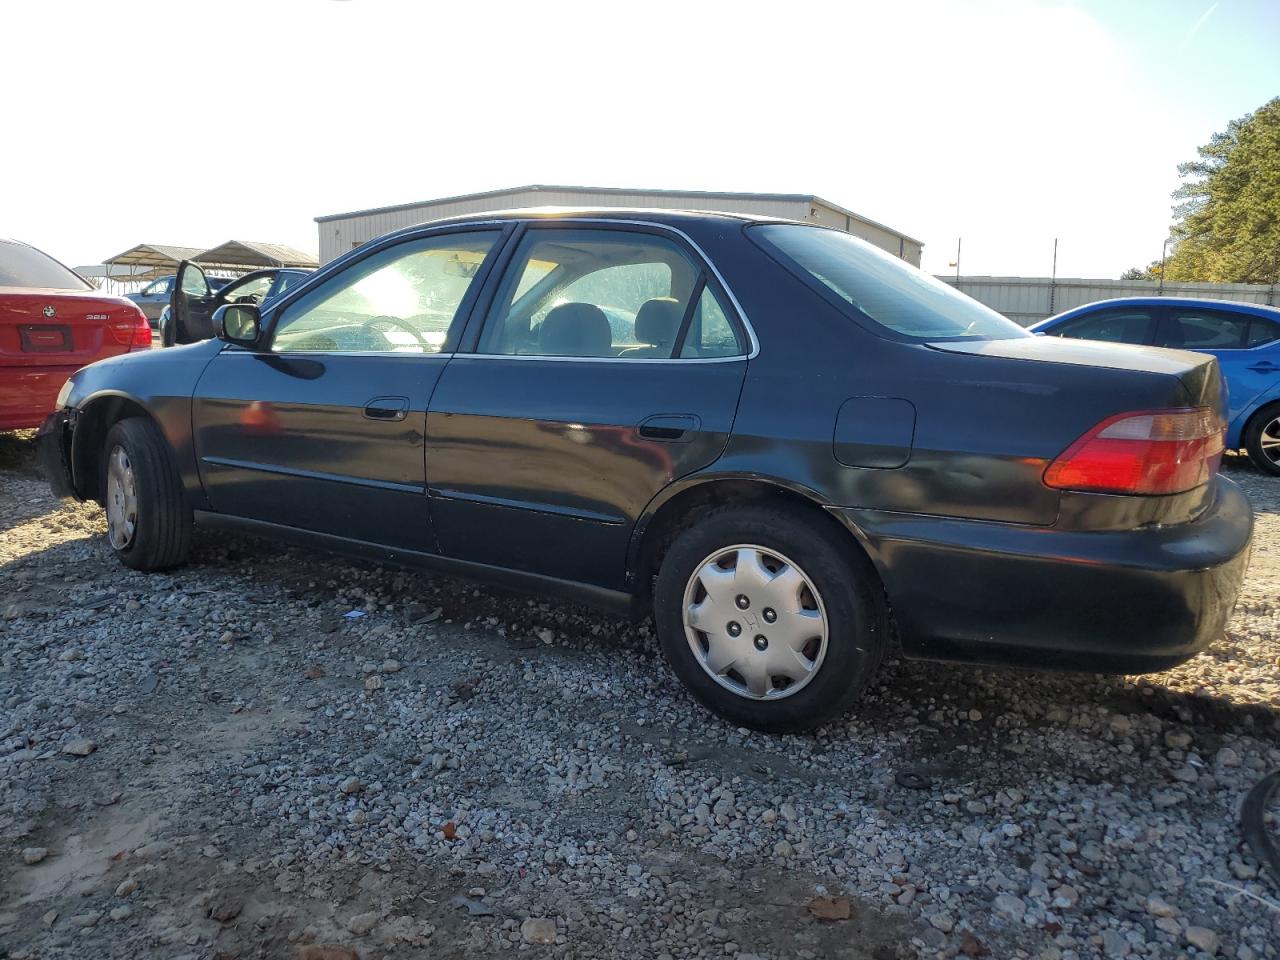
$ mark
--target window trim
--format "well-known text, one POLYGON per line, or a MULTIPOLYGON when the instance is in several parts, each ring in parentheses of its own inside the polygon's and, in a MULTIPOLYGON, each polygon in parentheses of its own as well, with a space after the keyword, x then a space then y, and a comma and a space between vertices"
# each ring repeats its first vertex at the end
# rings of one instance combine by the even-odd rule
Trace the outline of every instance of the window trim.
MULTIPOLYGON (((705 251, 686 233, 678 228, 654 222, 615 218, 589 217, 552 217, 543 219, 521 221, 494 263, 484 296, 473 306, 470 319, 459 340, 456 356, 489 359, 528 361, 649 364, 658 363, 721 363, 751 360, 759 354, 759 341, 737 298, 705 251), (728 318, 741 338, 745 333, 744 352, 730 356, 709 358, 661 357, 569 357, 478 352, 477 348, 495 298, 510 267, 521 242, 530 230, 581 227, 653 234, 675 242, 689 258, 691 265, 712 289, 722 294, 731 311, 728 318)), ((691 315, 687 308, 685 321, 691 315)))

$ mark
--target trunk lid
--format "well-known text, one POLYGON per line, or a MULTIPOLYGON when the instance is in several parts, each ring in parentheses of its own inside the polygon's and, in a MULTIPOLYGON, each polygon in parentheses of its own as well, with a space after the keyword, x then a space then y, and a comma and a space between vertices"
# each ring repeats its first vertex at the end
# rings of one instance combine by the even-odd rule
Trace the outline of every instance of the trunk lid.
POLYGON ((1211 355, 1180 350, 1050 337, 1033 337, 989 341, 938 342, 929 345, 934 349, 985 357, 1058 364, 1102 370, 1116 370, 1167 376, 1176 379, 1185 395, 1167 397, 1168 406, 1207 406, 1212 408, 1226 421, 1226 387, 1215 358, 1211 355))
POLYGON ((0 367, 79 367, 95 361, 129 351, 138 315, 138 308, 128 300, 94 293, 53 289, 0 286, 0 367))

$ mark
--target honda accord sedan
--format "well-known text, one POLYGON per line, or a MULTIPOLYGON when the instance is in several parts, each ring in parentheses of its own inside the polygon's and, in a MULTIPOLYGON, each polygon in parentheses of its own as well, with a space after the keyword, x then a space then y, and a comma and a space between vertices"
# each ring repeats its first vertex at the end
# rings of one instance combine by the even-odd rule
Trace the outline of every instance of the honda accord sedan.
POLYGON ((513 211, 431 223, 383 237, 346 254, 269 303, 221 306, 214 340, 100 362, 74 375, 41 433, 40 452, 56 492, 105 505, 110 548, 131 568, 154 571, 183 563, 196 528, 221 527, 396 563, 427 565, 653 617, 670 666, 698 700, 735 723, 776 731, 806 729, 843 713, 860 698, 895 636, 908 657, 1115 672, 1159 671, 1193 656, 1222 633, 1247 562, 1253 517, 1245 497, 1217 471, 1224 445, 1224 392, 1216 359, 1205 354, 1038 337, 858 238, 812 225, 723 214, 615 210, 513 211))

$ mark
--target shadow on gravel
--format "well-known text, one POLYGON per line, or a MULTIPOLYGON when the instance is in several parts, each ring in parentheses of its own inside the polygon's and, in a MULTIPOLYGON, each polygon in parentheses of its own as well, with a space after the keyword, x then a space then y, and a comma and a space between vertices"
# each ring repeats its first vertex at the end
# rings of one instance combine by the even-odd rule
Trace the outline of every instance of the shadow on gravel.
POLYGON ((17 474, 30 479, 44 479, 37 463, 35 449, 35 431, 0 432, 0 470, 17 474))

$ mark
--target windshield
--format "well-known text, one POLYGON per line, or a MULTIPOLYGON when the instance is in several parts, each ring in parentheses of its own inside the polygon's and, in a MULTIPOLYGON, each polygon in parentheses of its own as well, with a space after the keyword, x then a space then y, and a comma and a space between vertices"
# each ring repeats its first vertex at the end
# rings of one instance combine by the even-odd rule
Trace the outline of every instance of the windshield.
POLYGON ((750 227, 747 234, 803 279, 811 279, 866 320, 900 337, 927 341, 956 339, 989 340, 1031 336, 1019 325, 922 271, 860 239, 836 230, 792 224, 766 224, 750 227))
POLYGON ((32 247, 16 242, 0 241, 0 286, 26 287, 73 290, 93 289, 70 270, 50 257, 32 247))

